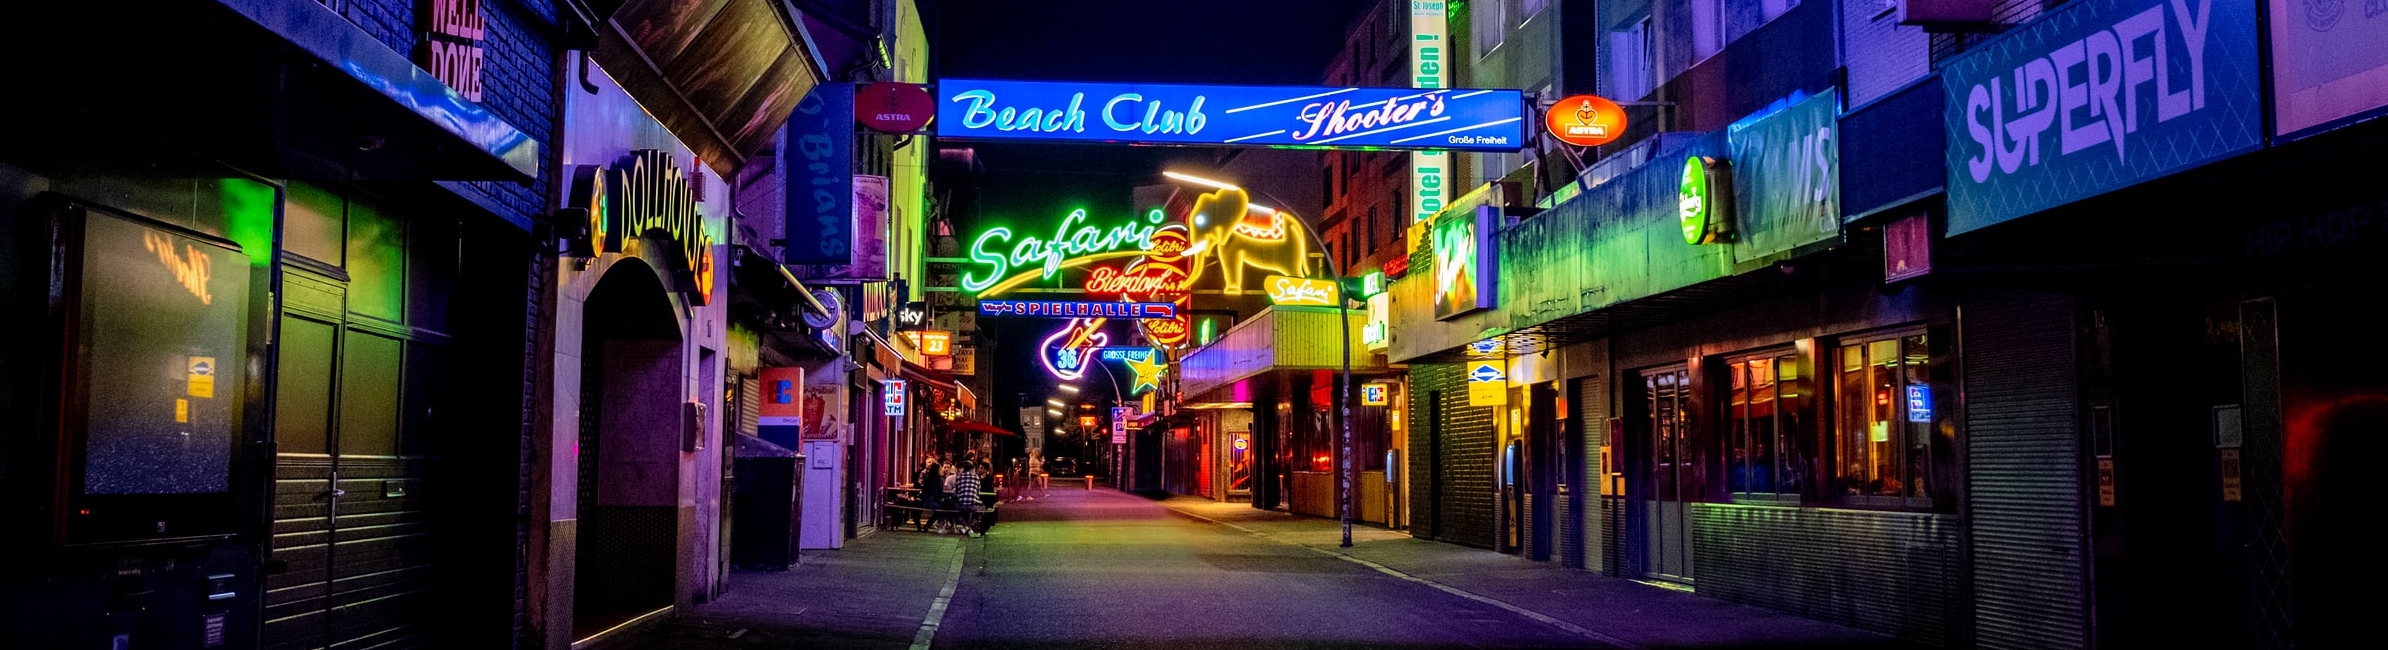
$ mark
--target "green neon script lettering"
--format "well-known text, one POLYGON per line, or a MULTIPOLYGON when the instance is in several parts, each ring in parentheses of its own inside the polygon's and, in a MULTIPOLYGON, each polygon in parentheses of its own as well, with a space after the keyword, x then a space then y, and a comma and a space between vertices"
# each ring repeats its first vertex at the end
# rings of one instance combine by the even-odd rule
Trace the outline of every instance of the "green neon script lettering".
POLYGON ((1141 224, 1131 220, 1106 229, 1084 223, 1087 219, 1086 210, 1074 210, 1060 222, 1048 240, 1029 236, 1012 243, 1013 232, 1007 228, 993 228, 981 234, 971 246, 970 259, 986 273, 966 272, 961 281, 965 291, 979 292, 998 283, 1016 270, 1039 266, 1043 278, 1050 279, 1073 259, 1122 250, 1132 246, 1138 250, 1151 250, 1150 236, 1158 229, 1152 224, 1141 224), (998 253, 1005 245, 1011 245, 1008 256, 998 253))

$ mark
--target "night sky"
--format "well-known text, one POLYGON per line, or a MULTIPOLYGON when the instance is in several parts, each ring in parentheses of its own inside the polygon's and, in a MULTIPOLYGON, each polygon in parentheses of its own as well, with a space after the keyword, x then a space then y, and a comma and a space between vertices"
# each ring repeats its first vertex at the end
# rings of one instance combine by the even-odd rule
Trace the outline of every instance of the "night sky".
MULTIPOLYGON (((1350 22, 1370 3, 1366 0, 1246 0, 1155 3, 1090 0, 1039 0, 1032 2, 943 1, 931 24, 933 77, 1035 80, 1257 85, 1318 85, 1350 22)), ((1125 214, 1130 187, 1159 182, 1164 161, 1209 159, 1210 149, 1101 145, 945 144, 975 148, 986 168, 979 214, 989 221, 1046 223, 1082 206, 1096 216, 1125 214)), ((1008 401, 1023 395, 1039 405, 1054 383, 1034 357, 1034 346, 1062 321, 982 322, 981 368, 996 373, 988 400, 998 422, 1011 422, 1017 414, 1008 401)), ((957 217, 956 225, 966 247, 979 225, 957 217)), ((1102 371, 1091 369, 1086 386, 1101 392, 1102 371)), ((1123 342, 1127 329, 1114 327, 1113 340, 1123 342)))

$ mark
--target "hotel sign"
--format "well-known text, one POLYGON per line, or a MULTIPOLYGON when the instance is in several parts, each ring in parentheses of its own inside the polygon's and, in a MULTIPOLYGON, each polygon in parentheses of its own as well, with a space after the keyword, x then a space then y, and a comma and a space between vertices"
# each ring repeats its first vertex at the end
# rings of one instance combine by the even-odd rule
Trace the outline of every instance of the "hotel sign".
POLYGON ((2181 0, 2079 0, 1999 37, 1945 66, 1949 236, 1960 234, 2187 169, 2261 146, 2264 126, 2255 9, 2243 3, 2181 0))
MULTIPOLYGON (((1412 87, 1416 89, 1440 89, 1446 87, 1448 76, 1442 55, 1446 47, 1447 22, 1445 1, 1437 0, 1410 0, 1410 58, 1412 87)), ((1444 179, 1448 156, 1440 150, 1421 150, 1410 154, 1411 223, 1427 222, 1442 209, 1446 193, 1444 179)))
POLYGON ((1236 86, 1051 82, 945 79, 938 84, 942 96, 935 124, 938 137, 949 139, 1187 145, 1234 145, 1355 149, 1430 149, 1514 152, 1524 147, 1525 104, 1521 90, 1501 90, 1236 86))

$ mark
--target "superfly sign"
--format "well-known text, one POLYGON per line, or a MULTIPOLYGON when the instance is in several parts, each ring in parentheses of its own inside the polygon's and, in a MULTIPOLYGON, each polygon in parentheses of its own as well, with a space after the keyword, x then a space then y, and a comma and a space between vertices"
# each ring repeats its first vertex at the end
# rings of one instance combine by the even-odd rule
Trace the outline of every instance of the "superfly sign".
POLYGON ((1521 90, 1507 90, 1234 86, 1046 82, 946 79, 939 82, 940 103, 936 126, 939 138, 964 139, 1192 145, 1228 145, 1415 150, 1425 149, 1512 152, 1524 147, 1525 107, 1521 90))

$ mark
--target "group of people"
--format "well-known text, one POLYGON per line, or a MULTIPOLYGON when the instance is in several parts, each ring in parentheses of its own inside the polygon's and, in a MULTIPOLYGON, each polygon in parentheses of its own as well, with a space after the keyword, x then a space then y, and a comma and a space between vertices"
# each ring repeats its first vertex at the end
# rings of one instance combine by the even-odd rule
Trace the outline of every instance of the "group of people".
POLYGON ((983 491, 989 482, 995 483, 995 500, 1025 501, 1029 498, 1022 489, 1026 484, 1027 467, 1024 460, 1015 460, 1009 469, 1009 476, 998 476, 991 464, 978 458, 977 452, 969 451, 957 462, 951 454, 926 456, 914 472, 911 483, 913 503, 901 504, 922 508, 930 513, 922 526, 941 534, 966 534, 976 537, 984 534, 988 518, 984 515, 995 504, 986 503, 983 491))

